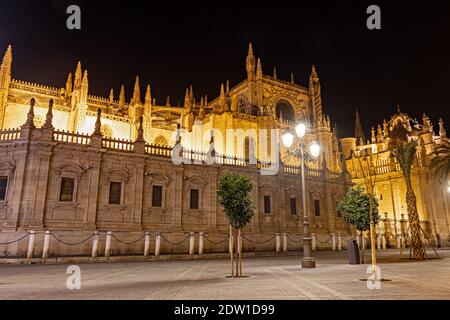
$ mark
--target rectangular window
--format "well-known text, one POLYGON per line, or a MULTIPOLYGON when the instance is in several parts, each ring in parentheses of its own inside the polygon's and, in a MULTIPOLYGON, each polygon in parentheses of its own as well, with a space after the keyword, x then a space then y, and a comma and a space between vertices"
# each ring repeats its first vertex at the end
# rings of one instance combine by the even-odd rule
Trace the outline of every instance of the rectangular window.
POLYGON ((264 213, 271 213, 271 197, 269 196, 264 196, 264 213))
POLYGON ((290 198, 290 207, 291 215, 297 215, 296 200, 296 198, 290 198))
POLYGON ((122 183, 120 182, 110 182, 109 202, 109 204, 121 205, 121 193, 122 183))
POLYGON ((320 216, 320 200, 314 200, 314 208, 315 216, 320 216))
POLYGON ((199 189, 191 189, 190 192, 190 209, 199 209, 199 189))
POLYGON ((8 182, 8 177, 2 176, 4 177, 0 177, 0 201, 2 201, 6 200, 6 194, 8 182))
POLYGON ((163 187, 154 185, 152 188, 152 207, 162 207, 162 197, 163 187))
POLYGON ((73 196, 75 183, 75 179, 63 177, 61 180, 60 195, 59 201, 66 202, 72 202, 73 200, 73 196))

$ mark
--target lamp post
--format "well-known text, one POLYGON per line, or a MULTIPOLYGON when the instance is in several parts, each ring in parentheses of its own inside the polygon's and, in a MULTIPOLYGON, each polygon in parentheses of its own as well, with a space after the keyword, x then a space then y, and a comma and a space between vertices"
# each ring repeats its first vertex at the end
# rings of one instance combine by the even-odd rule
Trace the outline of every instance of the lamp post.
POLYGON ((295 129, 297 136, 300 140, 298 147, 291 151, 290 149, 294 140, 294 135, 289 132, 283 133, 282 139, 284 146, 288 149, 288 153, 291 155, 299 158, 301 163, 302 198, 303 202, 303 251, 302 268, 315 268, 316 265, 314 257, 312 255, 312 249, 311 236, 310 232, 308 214, 306 206, 305 172, 305 156, 308 155, 317 158, 320 153, 320 145, 316 142, 311 143, 309 153, 305 149, 304 137, 306 133, 306 125, 300 122, 295 129))

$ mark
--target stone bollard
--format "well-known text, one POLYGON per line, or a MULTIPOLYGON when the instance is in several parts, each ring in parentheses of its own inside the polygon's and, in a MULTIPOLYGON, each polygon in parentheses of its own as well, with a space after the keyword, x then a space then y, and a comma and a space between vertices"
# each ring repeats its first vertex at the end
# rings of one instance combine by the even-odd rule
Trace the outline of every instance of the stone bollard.
POLYGON ((155 256, 160 256, 161 237, 161 235, 158 231, 156 234, 155 243, 155 256))
POLYGON ((377 249, 380 250, 381 250, 381 238, 380 234, 377 234, 376 237, 377 249))
POLYGON ((204 254, 204 234, 205 233, 201 232, 199 234, 199 239, 198 252, 200 255, 204 254))
POLYGON ((338 251, 342 251, 342 238, 341 234, 338 234, 337 237, 337 249, 338 251))
POLYGON ((287 233, 283 233, 283 252, 288 252, 288 246, 287 237, 287 233))
POLYGON ((144 243, 144 255, 145 257, 149 256, 150 244, 150 232, 146 231, 145 230, 144 243))
POLYGON ((387 248, 387 241, 386 236, 383 232, 382 237, 382 250, 386 250, 387 248))
POLYGON ((31 231, 29 232, 30 234, 28 248, 27 255, 27 259, 31 259, 33 256, 35 243, 36 233, 35 231, 31 231))
POLYGON ((397 249, 401 249, 401 235, 397 235, 396 237, 397 243, 397 249))
POLYGON ((275 240, 276 238, 276 252, 280 252, 281 250, 281 238, 279 233, 276 233, 275 240))
POLYGON ((112 236, 111 238, 112 232, 110 231, 108 231, 106 235, 105 252, 105 257, 108 258, 110 257, 111 246, 112 236))
POLYGON ((315 233, 311 233, 311 243, 312 251, 316 251, 316 240, 315 233))
POLYGON ((99 236, 99 232, 97 231, 94 232, 92 247, 92 252, 91 254, 92 258, 96 258, 98 256, 98 252, 99 236))
POLYGON ((332 246, 332 251, 336 251, 336 234, 332 233, 334 234, 331 234, 332 246))
POLYGON ((195 252, 195 234, 194 232, 190 232, 189 241, 189 255, 193 255, 195 252))
POLYGON ((49 255, 50 240, 51 232, 48 230, 46 230, 44 236, 44 242, 42 258, 45 259, 47 259, 49 255))

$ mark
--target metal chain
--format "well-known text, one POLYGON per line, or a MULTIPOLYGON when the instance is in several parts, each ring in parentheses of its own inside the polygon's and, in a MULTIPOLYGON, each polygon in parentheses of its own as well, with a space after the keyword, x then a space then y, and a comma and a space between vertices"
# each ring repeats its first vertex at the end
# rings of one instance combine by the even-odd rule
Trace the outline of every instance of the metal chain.
POLYGON ((273 238, 274 240, 276 236, 275 235, 271 238, 266 241, 260 241, 262 242, 256 241, 249 239, 243 235, 242 234, 242 238, 250 242, 260 244, 264 244, 269 242, 273 240, 273 238))
POLYGON ((163 234, 160 234, 162 239, 169 243, 169 244, 174 245, 178 245, 184 242, 189 238, 190 238, 190 235, 186 235, 188 236, 183 240, 179 242, 173 242, 169 241, 167 238, 165 238, 163 234))
POLYGON ((228 234, 222 241, 216 242, 215 242, 211 240, 206 236, 204 236, 205 240, 206 240, 212 244, 217 245, 224 243, 224 242, 230 238, 230 237, 228 234))
POLYGON ((119 242, 126 245, 130 245, 135 244, 140 241, 145 237, 145 234, 143 234, 140 238, 136 240, 131 242, 127 242, 123 241, 118 238, 113 234, 111 234, 111 237, 118 241, 119 242))
POLYGON ((77 243, 68 243, 58 238, 57 236, 52 233, 51 232, 51 236, 57 240, 57 241, 66 245, 73 246, 82 244, 86 242, 92 238, 95 234, 90 235, 88 238, 77 243))
POLYGON ((293 240, 293 239, 288 236, 290 235, 286 235, 287 239, 288 239, 293 242, 299 243, 303 241, 303 239, 297 240, 293 240))
POLYGON ((317 237, 317 235, 314 235, 314 236, 319 243, 325 244, 329 242, 332 238, 331 234, 328 239, 329 240, 323 241, 319 240, 317 237))
POLYGON ((0 245, 7 245, 15 243, 20 241, 24 239, 30 235, 28 232, 26 235, 16 240, 4 243, 0 243, 0 245))

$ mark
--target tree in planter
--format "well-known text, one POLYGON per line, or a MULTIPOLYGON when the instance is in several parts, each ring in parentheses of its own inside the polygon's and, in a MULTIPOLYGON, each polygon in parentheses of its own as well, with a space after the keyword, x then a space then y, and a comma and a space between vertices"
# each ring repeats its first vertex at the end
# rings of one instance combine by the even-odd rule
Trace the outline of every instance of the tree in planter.
POLYGON ((217 193, 219 197, 220 203, 223 207, 230 225, 231 249, 234 245, 236 248, 235 268, 236 272, 234 272, 233 263, 233 250, 230 251, 231 255, 230 255, 232 267, 232 277, 236 274, 237 278, 242 276, 242 254, 241 250, 242 244, 241 230, 249 223, 254 214, 254 210, 252 192, 253 185, 251 180, 248 176, 229 172, 225 172, 220 178, 217 193), (233 229, 235 234, 236 244, 234 244, 233 237, 233 229))
MULTIPOLYGON (((371 197, 367 194, 364 191, 360 186, 355 186, 350 188, 343 200, 337 204, 337 210, 344 213, 344 220, 355 227, 360 233, 370 230, 371 225, 370 210, 372 210, 373 225, 377 225, 380 219, 378 211, 378 201, 373 196, 371 201, 369 200, 371 197)), ((364 249, 361 245, 361 258, 363 264, 364 262, 364 249)))

